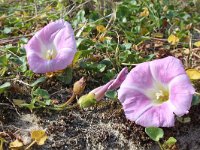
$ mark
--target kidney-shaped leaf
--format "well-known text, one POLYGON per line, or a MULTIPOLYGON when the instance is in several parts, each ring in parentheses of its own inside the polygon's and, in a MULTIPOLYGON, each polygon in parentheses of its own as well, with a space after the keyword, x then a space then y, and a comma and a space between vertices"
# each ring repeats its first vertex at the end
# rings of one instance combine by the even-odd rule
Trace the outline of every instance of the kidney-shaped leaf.
POLYGON ((148 127, 144 129, 146 130, 145 131, 148 136, 153 140, 157 142, 161 139, 159 138, 163 138, 164 134, 164 133, 163 129, 155 127, 148 127))

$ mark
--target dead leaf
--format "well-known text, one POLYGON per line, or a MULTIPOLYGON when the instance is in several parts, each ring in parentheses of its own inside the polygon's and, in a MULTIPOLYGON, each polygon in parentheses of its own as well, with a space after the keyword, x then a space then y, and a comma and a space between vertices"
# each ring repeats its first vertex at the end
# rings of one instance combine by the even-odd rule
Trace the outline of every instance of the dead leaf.
POLYGON ((177 45, 179 41, 179 38, 173 34, 171 34, 168 38, 168 42, 172 45, 177 45))
POLYGON ((99 33, 102 33, 106 31, 106 28, 102 25, 97 25, 96 28, 99 33))
POLYGON ((193 80, 199 80, 200 78, 200 71, 199 71, 195 69, 188 69, 186 72, 190 79, 193 80))
POLYGON ((198 41, 193 44, 197 47, 200 47, 200 41, 198 41))
POLYGON ((147 7, 144 7, 143 10, 144 11, 140 13, 140 17, 145 17, 149 16, 149 11, 147 7))
POLYGON ((152 36, 156 38, 163 38, 164 34, 163 36, 163 33, 159 32, 155 33, 153 33, 152 36))
POLYGON ((35 130, 31 131, 31 138, 36 141, 37 144, 39 145, 43 145, 48 137, 47 136, 44 130, 35 130))
POLYGON ((11 149, 16 150, 22 147, 23 145, 23 143, 17 139, 16 140, 12 142, 9 144, 9 147, 11 150, 13 150, 11 149))
POLYGON ((25 100, 17 99, 13 99, 13 103, 19 107, 21 107, 21 104, 23 104, 27 102, 25 100))

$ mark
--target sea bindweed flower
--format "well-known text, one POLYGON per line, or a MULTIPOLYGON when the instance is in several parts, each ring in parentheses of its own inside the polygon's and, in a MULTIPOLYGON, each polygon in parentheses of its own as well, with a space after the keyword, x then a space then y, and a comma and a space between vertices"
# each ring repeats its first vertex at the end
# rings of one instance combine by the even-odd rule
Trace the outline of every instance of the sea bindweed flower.
POLYGON ((192 97, 195 91, 191 84, 189 79, 180 60, 174 57, 169 56, 165 58, 156 60, 149 62, 145 62, 138 65, 130 71, 123 83, 118 91, 118 97, 123 106, 124 111, 127 118, 132 121, 135 121, 135 123, 145 127, 151 127, 149 126, 160 127, 170 127, 174 126, 175 118, 175 114, 178 116, 182 116, 187 113, 191 106, 192 97))
POLYGON ((25 47, 29 66, 32 71, 36 73, 45 73, 52 72, 64 69, 69 65, 71 64, 73 59, 76 52, 76 43, 74 35, 74 31, 69 23, 61 19, 54 22, 52 22, 47 25, 36 33, 29 41, 25 47))
POLYGON ((91 106, 96 103, 96 102, 101 100, 105 95, 106 92, 110 90, 115 90, 120 87, 121 83, 123 82, 126 77, 126 76, 128 73, 128 68, 126 67, 122 69, 119 73, 116 78, 111 80, 107 83, 103 85, 92 90, 92 91, 85 95, 79 98, 78 103, 82 108, 91 106))

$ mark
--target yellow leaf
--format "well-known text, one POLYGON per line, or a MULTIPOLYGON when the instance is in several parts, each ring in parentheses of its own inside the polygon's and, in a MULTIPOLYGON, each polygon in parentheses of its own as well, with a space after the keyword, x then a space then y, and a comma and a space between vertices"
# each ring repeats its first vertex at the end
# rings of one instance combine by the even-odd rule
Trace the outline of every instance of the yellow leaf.
POLYGON ((197 47, 200 47, 200 41, 198 41, 193 44, 197 47))
POLYGON ((31 138, 36 141, 37 144, 39 145, 43 145, 47 138, 48 138, 44 130, 33 130, 35 131, 31 131, 31 138))
POLYGON ((179 41, 179 38, 172 34, 168 37, 168 42, 172 45, 177 45, 179 41))
POLYGON ((9 144, 9 148, 14 149, 15 149, 19 148, 23 146, 23 143, 17 139, 16 140, 12 142, 9 144))
POLYGON ((156 38, 163 38, 164 34, 163 36, 163 33, 157 32, 158 33, 153 33, 152 36, 156 38))
POLYGON ((200 78, 200 71, 199 71, 195 69, 188 69, 186 72, 190 79, 193 80, 199 80, 200 78))
POLYGON ((98 32, 102 33, 106 31, 106 28, 102 25, 97 25, 96 28, 98 32))
POLYGON ((23 104, 27 102, 25 100, 17 99, 13 99, 13 103, 18 106, 21 107, 21 104, 23 104))
POLYGON ((144 11, 140 13, 140 17, 145 17, 149 16, 149 11, 147 7, 144 7, 143 10, 144 11))

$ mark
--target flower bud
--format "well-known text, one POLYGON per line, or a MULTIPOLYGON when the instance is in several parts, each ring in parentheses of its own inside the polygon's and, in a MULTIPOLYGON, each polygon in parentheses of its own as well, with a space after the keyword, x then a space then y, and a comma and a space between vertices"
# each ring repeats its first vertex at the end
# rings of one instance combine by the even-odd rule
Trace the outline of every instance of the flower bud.
POLYGON ((82 76, 82 78, 80 80, 75 82, 73 87, 73 91, 75 95, 80 95, 84 90, 86 85, 85 80, 82 76))
POLYGON ((90 94, 83 95, 83 96, 79 98, 78 102, 77 102, 81 108, 85 108, 95 105, 97 101, 96 102, 95 95, 92 93, 88 93, 90 94))

